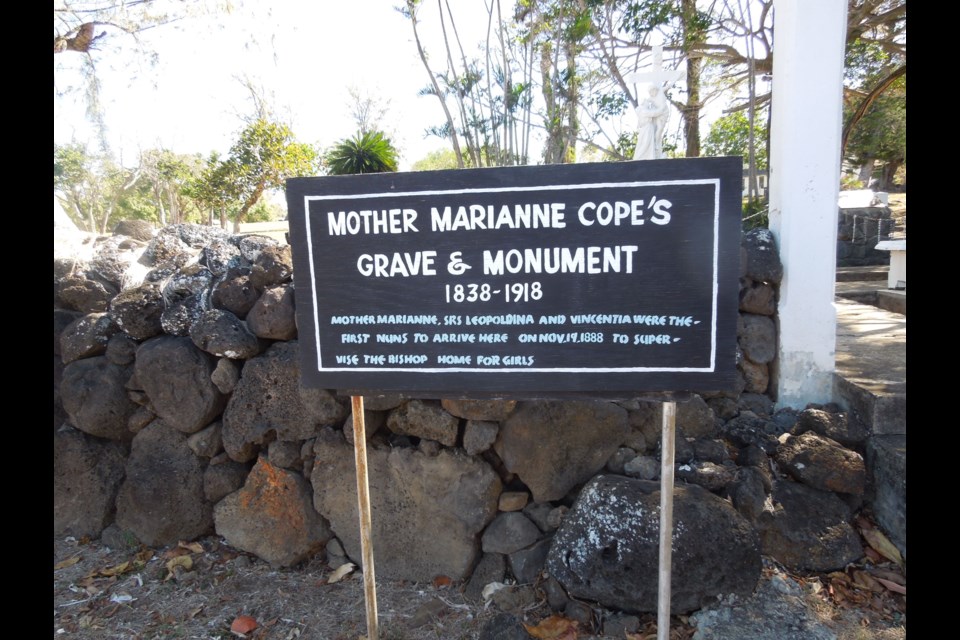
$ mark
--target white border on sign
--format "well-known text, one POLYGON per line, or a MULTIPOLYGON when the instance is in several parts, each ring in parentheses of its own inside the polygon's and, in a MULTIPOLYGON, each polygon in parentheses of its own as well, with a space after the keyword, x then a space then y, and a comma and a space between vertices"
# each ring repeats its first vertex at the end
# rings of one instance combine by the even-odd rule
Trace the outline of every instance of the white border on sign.
POLYGON ((369 372, 448 373, 619 373, 714 372, 716 367, 717 325, 717 306, 719 291, 719 243, 720 181, 717 177, 709 179, 646 181, 577 184, 573 185, 548 185, 521 187, 478 188, 375 193, 304 196, 304 220, 310 266, 311 292, 313 296, 313 307, 317 368, 321 372, 369 372), (588 368, 566 367, 544 368, 477 368, 455 367, 433 368, 384 367, 323 367, 320 343, 320 329, 316 275, 310 220, 310 201, 386 198, 432 195, 588 189, 626 187, 677 186, 683 185, 714 185, 713 254, 713 266, 710 363, 709 367, 646 367, 588 368))

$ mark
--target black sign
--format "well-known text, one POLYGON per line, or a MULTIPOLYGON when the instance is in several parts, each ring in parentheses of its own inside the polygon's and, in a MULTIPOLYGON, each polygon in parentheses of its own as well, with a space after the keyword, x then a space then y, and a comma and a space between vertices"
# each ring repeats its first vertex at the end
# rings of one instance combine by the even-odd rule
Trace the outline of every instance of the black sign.
POLYGON ((582 392, 701 391, 732 388, 735 376, 742 162, 737 158, 705 158, 288 179, 287 195, 296 278, 297 310, 304 385, 341 389, 516 397, 582 392))

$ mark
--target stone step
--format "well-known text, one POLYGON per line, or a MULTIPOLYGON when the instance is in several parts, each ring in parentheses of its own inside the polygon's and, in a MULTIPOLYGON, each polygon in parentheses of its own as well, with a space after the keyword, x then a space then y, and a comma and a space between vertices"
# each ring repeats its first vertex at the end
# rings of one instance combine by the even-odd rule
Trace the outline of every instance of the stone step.
POLYGON ((879 280, 886 281, 888 276, 889 266, 885 265, 874 265, 872 266, 862 266, 838 267, 836 271, 836 282, 870 281, 879 280))
POLYGON ((870 437, 867 442, 866 459, 868 474, 871 479, 871 488, 869 497, 877 523, 906 559, 906 437, 902 435, 884 435, 870 437))

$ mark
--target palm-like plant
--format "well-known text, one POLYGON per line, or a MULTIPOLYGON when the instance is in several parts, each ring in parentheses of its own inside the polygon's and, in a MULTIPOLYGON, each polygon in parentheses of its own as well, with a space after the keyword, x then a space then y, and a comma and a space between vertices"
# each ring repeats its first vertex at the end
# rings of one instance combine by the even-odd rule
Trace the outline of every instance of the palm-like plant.
POLYGON ((342 175, 387 172, 397 171, 398 165, 397 152, 390 141, 379 130, 361 133, 337 143, 328 153, 326 159, 329 175, 342 175))

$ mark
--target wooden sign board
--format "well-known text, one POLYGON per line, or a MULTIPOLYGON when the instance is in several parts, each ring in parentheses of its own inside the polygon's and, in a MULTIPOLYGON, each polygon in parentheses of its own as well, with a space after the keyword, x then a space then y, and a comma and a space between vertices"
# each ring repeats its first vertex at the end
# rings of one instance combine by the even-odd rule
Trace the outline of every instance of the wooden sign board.
POLYGON ((286 181, 304 384, 323 388, 510 397, 537 397, 574 392, 708 391, 732 388, 735 378, 742 164, 739 158, 705 158, 299 178, 286 181))

